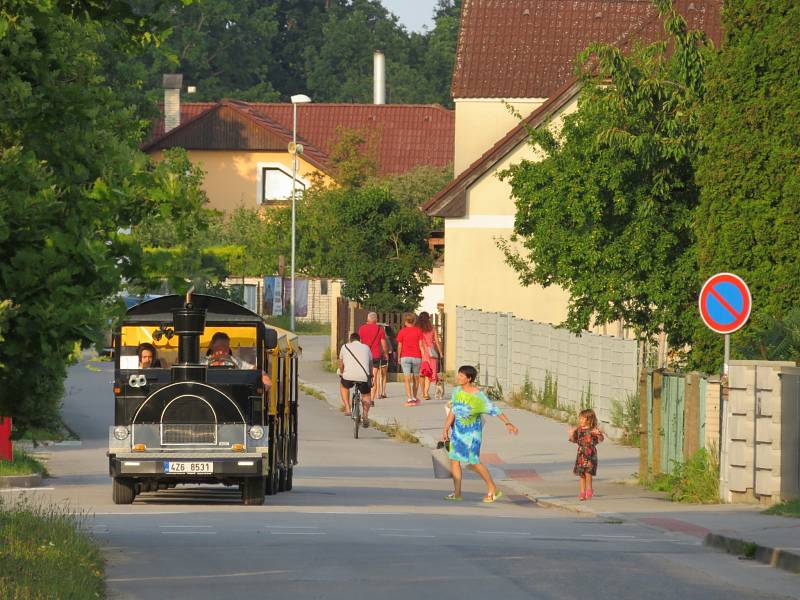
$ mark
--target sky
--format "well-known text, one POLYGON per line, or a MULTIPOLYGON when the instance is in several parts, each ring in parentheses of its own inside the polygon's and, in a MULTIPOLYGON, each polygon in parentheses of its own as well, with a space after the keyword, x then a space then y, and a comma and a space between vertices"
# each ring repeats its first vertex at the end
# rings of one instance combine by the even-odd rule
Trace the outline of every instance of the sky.
POLYGON ((437 2, 436 0, 382 0, 382 4, 391 12, 397 16, 401 24, 405 26, 407 30, 411 31, 422 32, 423 25, 432 30, 433 24, 432 16, 437 2))

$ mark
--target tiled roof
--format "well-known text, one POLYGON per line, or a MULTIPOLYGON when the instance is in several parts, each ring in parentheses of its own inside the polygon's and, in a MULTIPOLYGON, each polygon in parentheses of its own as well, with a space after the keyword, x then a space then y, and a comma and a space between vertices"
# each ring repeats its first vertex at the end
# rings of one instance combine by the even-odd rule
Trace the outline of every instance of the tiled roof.
MULTIPOLYGON (((651 0, 464 0, 452 88, 454 98, 548 98, 574 74, 574 57, 592 43, 599 42, 626 45, 633 39, 654 40, 663 37, 663 25, 651 0)), ((702 29, 718 46, 721 39, 720 15, 722 0, 674 0, 675 8, 687 19, 690 29, 702 29)))
MULTIPOLYGON (((453 112, 437 105, 312 104, 298 105, 298 140, 319 150, 321 161, 327 162, 327 156, 337 141, 339 128, 350 129, 365 129, 375 133, 379 171, 381 175, 401 173, 413 167, 422 165, 445 166, 453 162, 455 121, 453 112)), ((255 122, 291 137, 293 123, 292 104, 249 103, 236 101, 223 101, 246 114, 255 122)), ((221 103, 182 103, 181 108, 181 128, 188 127, 190 123, 221 103)), ((142 146, 147 149, 165 145, 175 130, 165 135, 163 131, 163 119, 155 124, 153 137, 142 146)))

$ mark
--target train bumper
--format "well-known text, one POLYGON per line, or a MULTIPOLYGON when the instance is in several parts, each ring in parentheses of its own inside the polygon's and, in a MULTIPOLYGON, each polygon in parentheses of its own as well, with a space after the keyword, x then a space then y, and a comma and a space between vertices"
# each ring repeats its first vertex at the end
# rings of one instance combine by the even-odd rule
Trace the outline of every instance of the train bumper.
POLYGON ((268 474, 268 461, 266 455, 261 453, 239 453, 235 456, 221 456, 210 454, 194 454, 190 455, 180 454, 166 456, 162 455, 155 456, 139 453, 109 453, 109 474, 113 477, 151 477, 155 476, 170 479, 174 478, 183 480, 195 478, 201 480, 261 476, 268 474))

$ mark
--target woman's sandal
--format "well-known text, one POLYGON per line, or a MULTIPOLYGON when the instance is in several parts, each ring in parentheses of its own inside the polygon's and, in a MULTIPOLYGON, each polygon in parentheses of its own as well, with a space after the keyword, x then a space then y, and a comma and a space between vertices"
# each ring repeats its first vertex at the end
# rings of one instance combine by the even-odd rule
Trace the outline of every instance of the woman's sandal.
POLYGON ((503 496, 503 492, 501 490, 497 490, 494 494, 488 494, 483 498, 482 502, 487 503, 492 503, 499 499, 503 496))
POLYGON ((429 395, 425 394, 427 395, 423 395, 423 400, 429 400, 431 399, 429 395))
POLYGON ((444 500, 448 501, 452 501, 459 502, 463 500, 463 496, 457 496, 453 493, 451 493, 444 497, 444 500))

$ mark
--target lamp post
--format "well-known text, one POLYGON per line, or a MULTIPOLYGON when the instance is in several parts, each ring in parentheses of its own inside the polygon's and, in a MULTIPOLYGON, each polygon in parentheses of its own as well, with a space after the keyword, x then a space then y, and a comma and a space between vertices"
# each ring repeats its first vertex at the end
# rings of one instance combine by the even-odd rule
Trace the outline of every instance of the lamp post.
POLYGON ((291 275, 290 298, 290 328, 293 333, 295 330, 295 270, 296 236, 296 184, 298 164, 297 158, 297 154, 302 152, 302 147, 297 146, 297 104, 303 104, 310 103, 311 99, 306 95, 298 94, 291 96, 291 102, 293 106, 293 119, 292 142, 290 146, 290 152, 292 156, 292 188, 291 199, 292 203, 291 234, 291 275))

